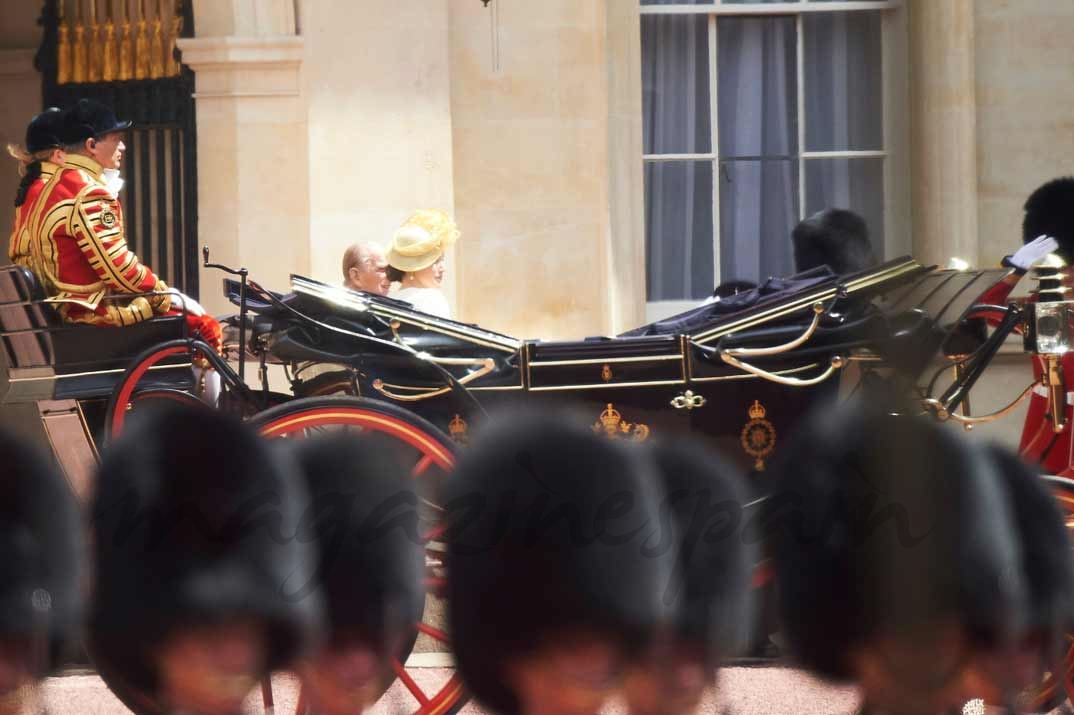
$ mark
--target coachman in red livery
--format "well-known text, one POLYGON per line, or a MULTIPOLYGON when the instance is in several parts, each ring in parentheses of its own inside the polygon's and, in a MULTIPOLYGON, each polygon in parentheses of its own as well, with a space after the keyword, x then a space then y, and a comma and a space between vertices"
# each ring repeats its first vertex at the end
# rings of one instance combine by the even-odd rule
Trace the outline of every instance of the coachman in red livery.
POLYGON ((66 113, 62 135, 68 163, 44 185, 27 222, 31 236, 32 265, 49 298, 65 321, 108 326, 127 326, 183 308, 185 302, 190 327, 218 349, 221 328, 195 304, 170 291, 169 287, 127 247, 122 208, 107 173, 118 171, 125 148, 122 132, 132 124, 118 119, 109 107, 85 98, 66 113), (113 296, 130 294, 127 300, 116 300, 113 296))

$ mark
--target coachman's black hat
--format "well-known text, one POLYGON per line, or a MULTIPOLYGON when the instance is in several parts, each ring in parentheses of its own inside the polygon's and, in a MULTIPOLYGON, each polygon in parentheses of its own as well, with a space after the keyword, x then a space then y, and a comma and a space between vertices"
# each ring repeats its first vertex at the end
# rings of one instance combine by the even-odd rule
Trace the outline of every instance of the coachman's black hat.
POLYGON ((112 109, 105 104, 89 99, 82 99, 67 111, 63 124, 63 134, 62 138, 65 144, 75 144, 91 138, 100 137, 113 132, 127 130, 133 122, 119 120, 112 109))
POLYGON ((26 130, 25 145, 27 152, 32 154, 49 149, 61 147, 64 143, 62 138, 65 115, 58 107, 51 107, 33 117, 26 130))

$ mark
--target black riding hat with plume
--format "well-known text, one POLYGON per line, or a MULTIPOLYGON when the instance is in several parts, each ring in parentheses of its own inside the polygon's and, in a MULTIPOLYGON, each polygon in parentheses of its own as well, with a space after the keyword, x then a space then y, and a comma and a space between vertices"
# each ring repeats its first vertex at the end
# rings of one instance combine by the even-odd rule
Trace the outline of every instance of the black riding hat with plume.
POLYGON ((283 667, 317 634, 322 612, 319 594, 303 595, 299 590, 310 581, 316 557, 313 545, 294 537, 301 511, 309 502, 300 475, 288 455, 274 452, 255 432, 231 418, 206 408, 174 407, 147 414, 127 429, 104 454, 94 506, 95 546, 97 561, 96 595, 90 626, 92 656, 131 687, 152 693, 158 685, 152 654, 171 634, 186 627, 249 620, 265 628, 267 669, 283 667))

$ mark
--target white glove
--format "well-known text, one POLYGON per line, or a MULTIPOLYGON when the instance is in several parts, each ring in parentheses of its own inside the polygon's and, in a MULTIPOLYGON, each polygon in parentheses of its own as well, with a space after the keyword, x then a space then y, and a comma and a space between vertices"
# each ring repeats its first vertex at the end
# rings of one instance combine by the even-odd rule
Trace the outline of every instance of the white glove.
POLYGON ((193 299, 177 291, 171 293, 171 304, 173 308, 180 311, 185 308, 186 312, 196 316, 201 316, 205 314, 204 308, 193 299))
POLYGON ((1003 265, 1011 267, 1025 273, 1035 263, 1058 248, 1058 243, 1053 237, 1042 235, 1024 245, 1012 255, 1004 258, 1003 265))

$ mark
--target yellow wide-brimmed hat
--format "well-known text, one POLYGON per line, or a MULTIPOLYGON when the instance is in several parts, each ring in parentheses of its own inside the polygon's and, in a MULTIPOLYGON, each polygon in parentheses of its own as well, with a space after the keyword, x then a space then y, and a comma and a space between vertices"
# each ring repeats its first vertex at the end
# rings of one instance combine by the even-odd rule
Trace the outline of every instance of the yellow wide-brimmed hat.
POLYGON ((394 232, 387 256, 387 260, 390 265, 404 272, 415 272, 431 266, 459 238, 460 233, 453 220, 444 212, 434 209, 423 209, 415 212, 394 232))

